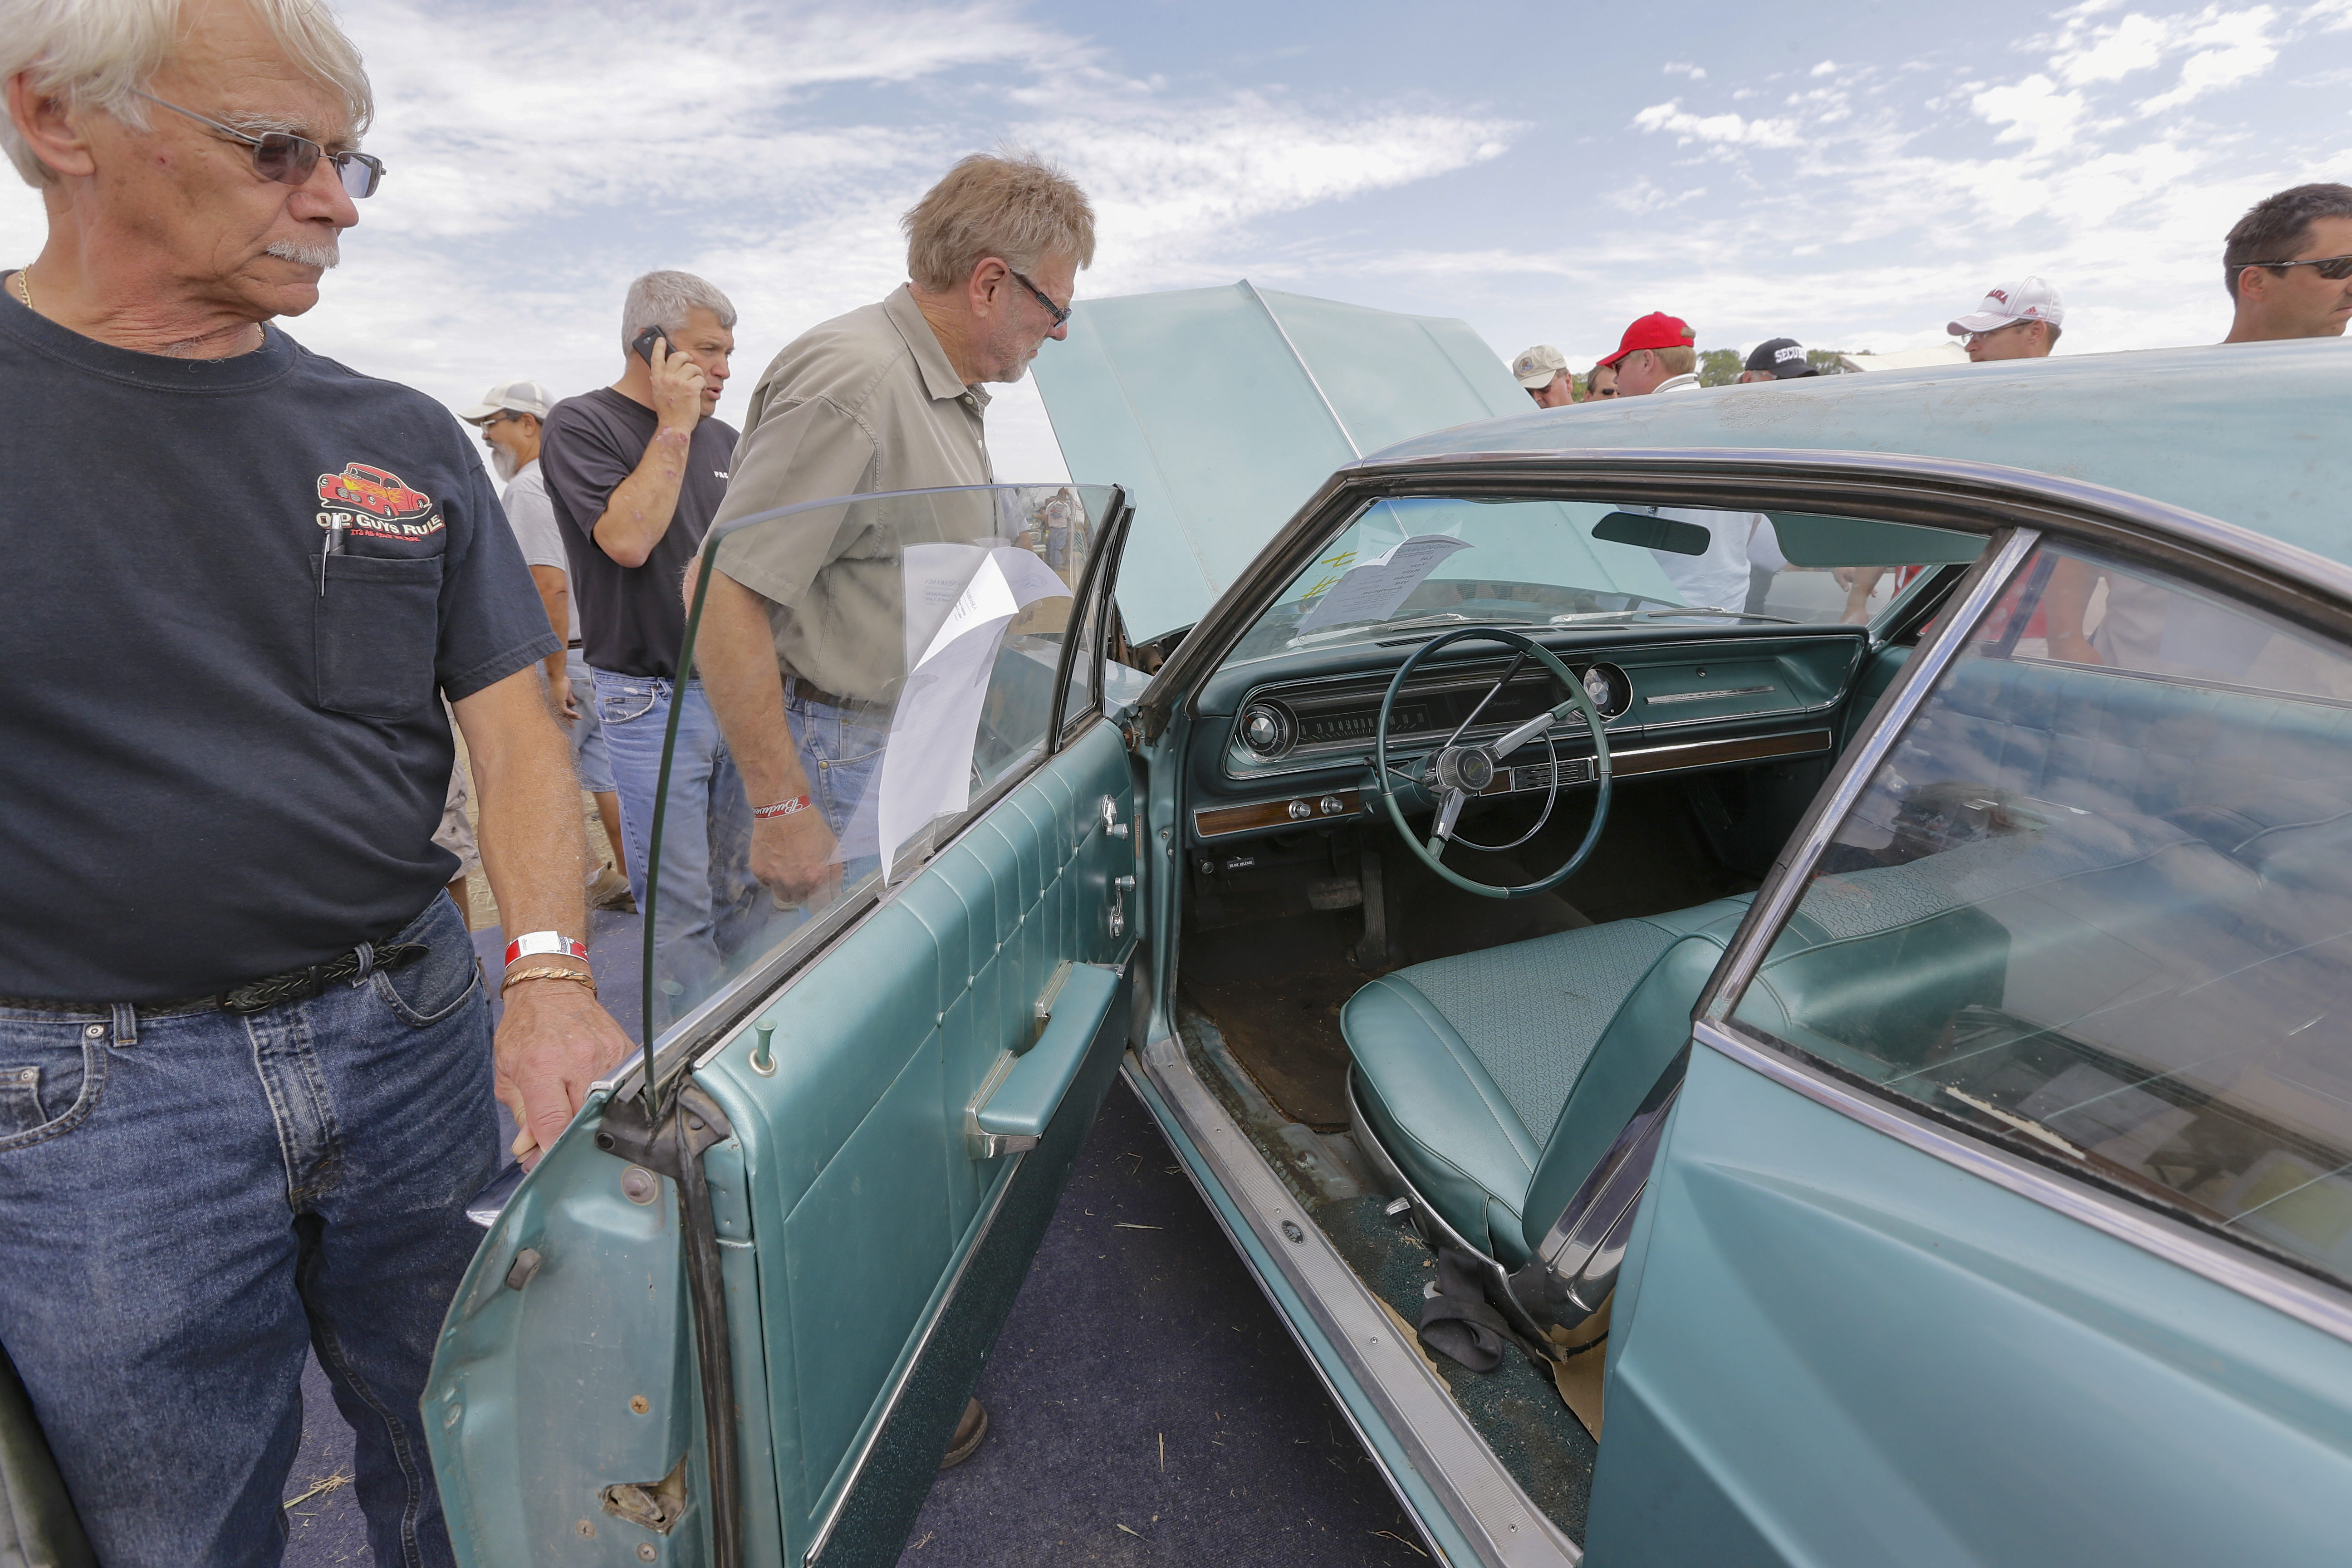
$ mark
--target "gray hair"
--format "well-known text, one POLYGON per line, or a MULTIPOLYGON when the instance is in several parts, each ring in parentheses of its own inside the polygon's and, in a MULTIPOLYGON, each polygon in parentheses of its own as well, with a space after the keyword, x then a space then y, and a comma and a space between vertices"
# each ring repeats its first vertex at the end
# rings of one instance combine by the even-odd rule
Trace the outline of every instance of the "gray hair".
MULTIPOLYGON (((0 83, 27 72, 36 92, 63 96, 73 107, 95 106, 138 131, 149 129, 148 111, 133 93, 173 59, 184 32, 181 25, 182 0, 0 0, 0 83)), ((354 136, 370 123, 373 110, 372 90, 358 52, 320 0, 243 0, 289 58, 310 78, 341 96, 354 136)), ((0 145, 27 184, 39 187, 56 178, 18 135, 11 120, 0 113, 0 145)))
POLYGON ((732 331, 738 318, 734 306, 721 291, 703 279, 683 271, 659 270, 641 276, 631 284, 625 300, 622 339, 625 348, 645 327, 658 326, 674 340, 685 331, 688 311, 698 308, 709 310, 722 329, 732 331))
POLYGON ((1059 168, 1033 153, 1010 150, 1003 155, 973 154, 961 159, 900 221, 908 237, 908 276, 924 291, 941 294, 962 285, 982 259, 993 256, 1016 271, 1033 272, 1045 255, 1068 255, 1080 268, 1090 266, 1095 250, 1094 213, 1082 189, 1059 168))

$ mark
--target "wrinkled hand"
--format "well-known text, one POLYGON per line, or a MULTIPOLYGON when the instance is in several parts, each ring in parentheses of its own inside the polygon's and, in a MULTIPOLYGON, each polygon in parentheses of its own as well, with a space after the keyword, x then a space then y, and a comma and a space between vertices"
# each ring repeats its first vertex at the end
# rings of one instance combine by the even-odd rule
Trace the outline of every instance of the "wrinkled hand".
POLYGON ((587 1089, 631 1052, 630 1041, 585 986, 559 979, 521 982, 506 994, 505 1010, 495 1037, 495 1093, 512 1113, 520 1130, 512 1151, 528 1169, 556 1141, 582 1105, 587 1089))
POLYGON ((755 819, 750 858, 751 873, 773 890, 780 902, 819 908, 837 895, 842 872, 836 840, 819 810, 812 808, 784 816, 755 819))
POLYGON ((655 344, 649 372, 653 404, 662 428, 691 431, 703 416, 706 378, 701 367, 687 353, 668 351, 666 339, 655 344))

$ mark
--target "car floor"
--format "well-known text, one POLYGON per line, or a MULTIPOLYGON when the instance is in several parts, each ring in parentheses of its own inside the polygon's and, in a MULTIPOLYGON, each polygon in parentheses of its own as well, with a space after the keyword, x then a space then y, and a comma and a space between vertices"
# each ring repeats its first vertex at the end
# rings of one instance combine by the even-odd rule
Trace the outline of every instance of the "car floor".
MULTIPOLYGON (((990 1436, 971 1461, 939 1476, 908 1542, 901 1568, 1027 1568, 1041 1563, 1161 1564, 1208 1562, 1269 1568, 1427 1568, 1426 1548, 1131 1091, 1115 1083, 976 1390, 991 1413, 990 1436)), ((290 1568, 369 1563, 362 1521, 350 1486, 352 1437, 314 1362, 306 1378, 304 1445, 287 1489, 290 1568)))
MULTIPOLYGON (((1452 954, 1491 948, 1588 924, 1690 907, 1756 886, 1725 867, 1707 847, 1678 780, 1619 787, 1602 836, 1588 863, 1556 893, 1507 901, 1479 897, 1449 885, 1386 834, 1381 877, 1388 900, 1388 963, 1369 970, 1356 962, 1364 917, 1360 908, 1318 912, 1308 907, 1299 861, 1256 873, 1255 888, 1219 888, 1219 913, 1258 916, 1186 933, 1180 961, 1181 1029, 1194 1064, 1354 1270, 1408 1324, 1416 1322, 1434 1258, 1414 1231, 1381 1213, 1389 1194, 1364 1192, 1371 1181, 1349 1137, 1346 1079, 1349 1058, 1339 1019, 1348 999, 1376 974, 1452 954), (1297 1151, 1314 1141, 1287 1121, 1324 1135, 1325 1169, 1348 1173, 1337 1184, 1304 1175, 1297 1151)), ((1514 1348, 1494 1372, 1479 1374, 1441 1355, 1431 1359, 1472 1424, 1538 1507, 1573 1539, 1581 1541, 1598 1445, 1545 1373, 1514 1348)), ((1589 805, 1576 802, 1523 848, 1496 854, 1451 849, 1445 863, 1482 881, 1522 885, 1559 865, 1575 847, 1589 823, 1589 805)), ((1465 834, 1502 843, 1527 830, 1535 813, 1517 805, 1464 824, 1465 834)))

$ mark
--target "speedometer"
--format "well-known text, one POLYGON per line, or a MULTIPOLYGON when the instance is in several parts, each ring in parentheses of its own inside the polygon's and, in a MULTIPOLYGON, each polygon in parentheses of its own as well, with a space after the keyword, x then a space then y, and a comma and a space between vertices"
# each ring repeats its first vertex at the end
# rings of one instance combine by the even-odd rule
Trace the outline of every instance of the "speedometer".
POLYGON ((1612 719, 1623 713, 1630 707, 1633 695, 1630 679, 1622 669, 1612 664, 1597 663, 1587 668, 1581 677, 1582 683, 1594 706, 1603 719, 1612 719))

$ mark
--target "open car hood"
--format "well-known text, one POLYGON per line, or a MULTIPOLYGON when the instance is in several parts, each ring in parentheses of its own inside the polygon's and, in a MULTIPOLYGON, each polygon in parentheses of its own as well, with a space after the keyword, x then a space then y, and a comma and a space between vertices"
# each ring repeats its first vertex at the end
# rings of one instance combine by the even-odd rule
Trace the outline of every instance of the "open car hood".
POLYGON ((1130 635, 1141 640, 1194 623, 1333 470, 1367 454, 1431 430, 1528 411, 1529 401, 1494 351, 1461 320, 1408 315, 1255 288, 1245 280, 1232 286, 1081 301, 1071 315, 1067 340, 1040 353, 1033 368, 1072 479, 1124 485, 1139 513, 1123 561, 1117 595, 1130 635))

